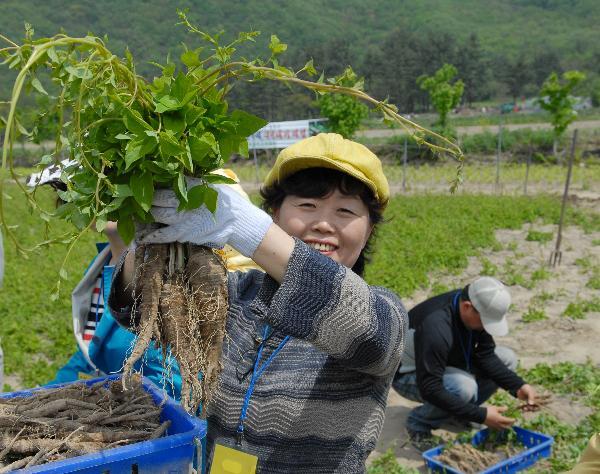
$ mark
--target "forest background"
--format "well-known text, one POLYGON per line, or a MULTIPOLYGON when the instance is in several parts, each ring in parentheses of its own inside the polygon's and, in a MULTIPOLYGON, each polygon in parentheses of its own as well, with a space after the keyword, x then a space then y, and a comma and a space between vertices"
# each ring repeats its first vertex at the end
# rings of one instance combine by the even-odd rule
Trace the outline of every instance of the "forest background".
MULTIPOLYGON (((38 38, 54 34, 61 29, 73 36, 94 32, 107 35, 109 48, 122 55, 127 45, 140 65, 139 73, 150 78, 159 71, 149 61, 164 61, 168 54, 176 61, 182 51, 180 43, 186 40, 186 28, 177 28, 176 8, 189 8, 191 19, 211 33, 225 29, 225 37, 231 37, 241 31, 262 30, 255 47, 263 52, 273 33, 290 46, 284 62, 300 68, 309 58, 328 77, 338 74, 350 63, 365 80, 365 91, 376 97, 387 98, 405 113, 422 112, 429 109, 428 95, 415 82, 423 74, 431 75, 445 63, 455 64, 465 85, 464 105, 479 105, 534 96, 550 73, 574 69, 582 70, 588 77, 575 93, 591 98, 596 107, 600 101, 600 4, 595 0, 372 0, 303 0, 188 0, 166 1, 134 0, 82 0, 75 2, 56 0, 1 0, 0 5, 1 32, 18 43, 24 37, 24 21, 32 25, 38 38)), ((257 114, 270 121, 311 118, 320 115, 312 93, 301 90, 288 91, 284 86, 267 81, 262 84, 239 87, 231 98, 231 105, 257 114)), ((4 70, 0 78, 0 96, 7 97, 14 78, 4 70)))

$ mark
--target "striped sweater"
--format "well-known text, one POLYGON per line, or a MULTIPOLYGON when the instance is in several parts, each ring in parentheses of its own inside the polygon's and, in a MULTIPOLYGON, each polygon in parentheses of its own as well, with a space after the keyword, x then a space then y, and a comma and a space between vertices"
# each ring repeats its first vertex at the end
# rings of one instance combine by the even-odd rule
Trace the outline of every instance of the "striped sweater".
MULTIPOLYGON (((371 286, 347 268, 322 255, 302 242, 297 240, 283 282, 279 286, 270 276, 258 271, 229 273, 230 304, 222 358, 223 369, 219 386, 208 408, 208 448, 209 454, 217 437, 234 438, 250 377, 249 373, 256 355, 257 339, 267 323, 275 330, 263 351, 263 362, 287 334, 292 337, 258 381, 251 399, 245 424, 244 448, 259 456, 259 473, 362 473, 365 469, 365 459, 374 448, 382 428, 387 395, 393 375, 400 361, 408 322, 406 311, 397 296, 385 289, 371 286)), ((109 302, 111 312, 127 325, 131 321, 128 302, 120 300, 117 275, 109 302)))

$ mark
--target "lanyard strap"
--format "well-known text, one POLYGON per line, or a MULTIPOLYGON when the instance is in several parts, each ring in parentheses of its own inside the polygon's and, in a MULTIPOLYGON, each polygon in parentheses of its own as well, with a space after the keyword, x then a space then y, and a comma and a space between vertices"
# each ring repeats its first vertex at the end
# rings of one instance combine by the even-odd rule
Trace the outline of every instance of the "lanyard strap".
POLYGON ((257 356, 253 365, 252 375, 249 386, 245 394, 238 426, 236 436, 238 445, 240 444, 243 437, 244 427, 244 422, 247 416, 247 412, 252 394, 254 390, 256 383, 260 377, 268 367, 276 356, 283 348, 290 338, 289 335, 284 338, 273 352, 261 366, 260 364, 265 342, 269 336, 270 326, 266 324, 263 334, 262 341, 259 346, 257 356))
MULTIPOLYGON (((467 328, 469 336, 468 337, 468 344, 466 349, 465 347, 461 333, 459 327, 458 336, 459 340, 463 354, 466 363, 467 371, 471 373, 471 363, 472 341, 472 335, 473 335, 471 330, 467 328)), ((460 309, 458 303, 460 292, 457 292, 454 298, 454 305, 458 316, 460 319, 460 309)))

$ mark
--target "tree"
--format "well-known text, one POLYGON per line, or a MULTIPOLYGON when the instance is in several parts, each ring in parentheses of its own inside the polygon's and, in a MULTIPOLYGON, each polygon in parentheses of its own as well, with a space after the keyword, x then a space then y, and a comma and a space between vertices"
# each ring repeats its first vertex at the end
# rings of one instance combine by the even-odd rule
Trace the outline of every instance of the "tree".
MULTIPOLYGON (((346 138, 351 138, 359 127, 361 122, 368 114, 368 108, 353 97, 336 94, 326 94, 319 97, 318 102, 322 115, 328 119, 328 129, 332 132, 338 133, 346 138)), ((352 69, 348 67, 343 74, 329 81, 339 85, 349 87, 358 87, 362 89, 363 79, 359 79, 352 69)))
POLYGON ((461 54, 457 55, 456 61, 457 69, 461 71, 461 77, 465 85, 464 100, 469 106, 474 101, 483 99, 487 91, 488 67, 484 59, 482 50, 477 35, 473 32, 461 49, 461 54))
POLYGON ((459 104, 464 90, 464 83, 460 80, 450 83, 457 74, 457 70, 452 64, 445 64, 432 76, 421 76, 417 79, 417 83, 421 88, 429 93, 430 99, 433 106, 439 114, 439 118, 436 124, 442 131, 446 131, 448 127, 447 118, 449 112, 459 104))
POLYGON ((514 102, 516 102, 518 97, 521 96, 525 87, 531 80, 532 75, 531 73, 530 66, 527 62, 524 57, 520 56, 515 61, 506 61, 502 72, 503 80, 507 87, 508 91, 514 102))
POLYGON ((571 70, 562 74, 562 82, 556 73, 551 73, 544 83, 540 91, 539 105, 551 114, 551 121, 554 131, 554 152, 556 155, 557 142, 569 125, 575 120, 577 113, 574 109, 574 98, 570 95, 574 88, 585 79, 585 74, 576 70, 571 70))

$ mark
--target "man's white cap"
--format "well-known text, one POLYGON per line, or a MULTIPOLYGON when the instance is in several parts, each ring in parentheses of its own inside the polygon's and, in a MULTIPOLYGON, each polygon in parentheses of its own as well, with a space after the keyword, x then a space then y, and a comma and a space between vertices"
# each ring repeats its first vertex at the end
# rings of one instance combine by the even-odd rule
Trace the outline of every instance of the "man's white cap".
POLYGON ((56 182, 60 182, 60 179, 63 169, 73 165, 77 162, 73 160, 65 159, 60 162, 61 163, 49 165, 41 171, 30 175, 27 180, 26 184, 30 187, 34 187, 56 182))
POLYGON ((508 326, 506 316, 511 303, 511 297, 506 287, 499 281, 488 276, 479 278, 469 285, 468 292, 469 298, 471 302, 480 315, 483 327, 487 332, 493 336, 505 336, 508 332, 508 326))

